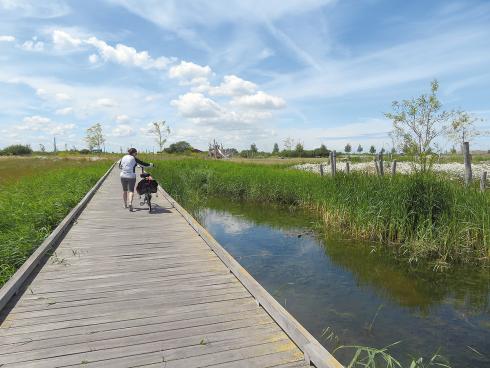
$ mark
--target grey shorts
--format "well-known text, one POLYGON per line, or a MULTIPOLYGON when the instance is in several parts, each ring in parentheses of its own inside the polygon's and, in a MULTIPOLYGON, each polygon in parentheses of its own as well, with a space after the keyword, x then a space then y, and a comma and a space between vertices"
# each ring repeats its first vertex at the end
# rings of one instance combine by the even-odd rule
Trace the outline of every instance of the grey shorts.
POLYGON ((127 191, 131 192, 135 192, 134 191, 136 180, 136 178, 122 178, 121 176, 121 182, 123 189, 123 191, 127 192, 127 191))

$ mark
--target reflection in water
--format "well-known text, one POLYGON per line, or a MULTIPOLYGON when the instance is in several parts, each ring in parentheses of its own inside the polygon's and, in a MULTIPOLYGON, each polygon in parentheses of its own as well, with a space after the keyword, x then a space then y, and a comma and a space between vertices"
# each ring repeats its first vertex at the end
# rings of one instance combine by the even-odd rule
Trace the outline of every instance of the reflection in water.
MULTIPOLYGON (((404 262, 398 262, 385 252, 365 244, 318 235, 313 229, 317 219, 305 212, 255 204, 235 203, 212 198, 203 207, 193 211, 201 222, 222 245, 283 305, 315 336, 331 350, 332 344, 321 335, 327 327, 333 330, 342 344, 382 347, 403 340, 392 351, 402 357, 421 355, 429 356, 438 351, 449 358, 454 367, 488 367, 490 363, 490 270, 460 269, 444 273, 436 273, 429 270, 409 268, 404 262)), ((337 355, 342 360, 347 356, 337 355)))

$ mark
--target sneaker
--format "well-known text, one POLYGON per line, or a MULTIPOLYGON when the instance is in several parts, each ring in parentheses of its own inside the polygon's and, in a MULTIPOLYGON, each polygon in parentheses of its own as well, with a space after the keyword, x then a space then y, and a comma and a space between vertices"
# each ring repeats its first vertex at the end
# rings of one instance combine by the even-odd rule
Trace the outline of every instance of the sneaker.
POLYGON ((129 211, 132 212, 133 212, 133 206, 131 205, 129 205, 129 211))

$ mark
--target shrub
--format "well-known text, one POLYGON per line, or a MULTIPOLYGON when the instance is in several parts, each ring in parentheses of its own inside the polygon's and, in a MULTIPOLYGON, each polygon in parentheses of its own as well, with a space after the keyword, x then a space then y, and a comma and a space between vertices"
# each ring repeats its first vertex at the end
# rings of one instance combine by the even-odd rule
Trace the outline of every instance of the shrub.
POLYGON ((0 150, 0 155, 27 155, 32 154, 33 151, 29 145, 12 145, 7 147, 2 150, 0 150))

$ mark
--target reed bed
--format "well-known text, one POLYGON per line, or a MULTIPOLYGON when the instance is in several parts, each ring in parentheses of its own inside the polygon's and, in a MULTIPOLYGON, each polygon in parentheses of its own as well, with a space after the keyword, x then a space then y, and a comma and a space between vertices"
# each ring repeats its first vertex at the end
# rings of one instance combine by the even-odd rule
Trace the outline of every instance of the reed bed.
POLYGON ((19 172, 19 178, 10 178, 7 184, 0 184, 0 287, 5 283, 89 190, 110 166, 109 161, 86 163, 72 162, 71 165, 65 162, 61 168, 53 168, 41 174, 29 165, 26 165, 26 169, 30 173, 23 172, 22 161, 16 161, 17 165, 15 170, 19 172))
POLYGON ((480 192, 476 188, 464 188, 460 183, 451 181, 435 174, 421 174, 378 177, 361 173, 339 174, 333 178, 329 176, 321 177, 315 174, 291 169, 281 165, 263 165, 192 159, 174 161, 159 161, 153 172, 167 190, 180 201, 189 204, 198 204, 205 195, 217 195, 240 201, 256 201, 302 207, 318 213, 326 230, 342 232, 348 237, 374 241, 390 246, 401 256, 412 262, 423 260, 433 261, 436 267, 446 267, 452 264, 461 263, 489 264, 490 252, 490 194, 480 192))

